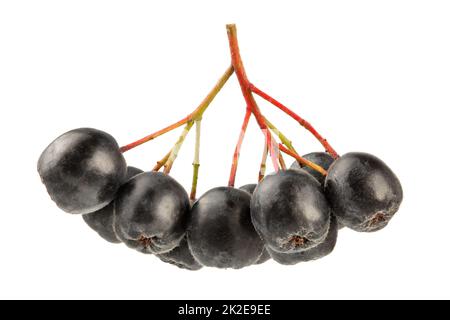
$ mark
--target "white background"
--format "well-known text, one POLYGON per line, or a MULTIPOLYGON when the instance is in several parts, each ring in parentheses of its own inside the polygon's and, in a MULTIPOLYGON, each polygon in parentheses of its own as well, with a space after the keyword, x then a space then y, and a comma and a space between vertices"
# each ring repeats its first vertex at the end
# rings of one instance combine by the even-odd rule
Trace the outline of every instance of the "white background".
MULTIPOLYGON (((109 1, 2 1, 0 5, 0 126, 2 151, 0 245, 0 298, 137 298, 160 299, 214 298, 281 299, 347 298, 450 298, 450 281, 448 181, 449 138, 448 111, 450 104, 450 5, 448 1, 109 1), (87 227, 79 216, 72 216, 59 211, 47 195, 36 171, 36 162, 42 150, 58 135, 73 128, 88 126, 108 131, 123 145, 179 119, 195 108, 228 65, 230 61, 225 23, 237 22, 242 54, 250 79, 312 122, 341 154, 351 151, 367 151, 380 157, 397 173, 404 187, 404 202, 399 212, 386 229, 374 234, 364 234, 343 230, 333 254, 319 261, 287 267, 271 262, 237 271, 209 269, 187 272, 161 262, 154 257, 141 255, 121 245, 108 244, 87 227)), ((233 77, 204 116, 199 192, 227 183, 231 159, 245 107, 237 81, 233 77)), ((256 181, 263 138, 252 119, 244 145, 237 180, 238 185, 256 181)), ((305 130, 281 113, 259 99, 262 111, 292 139, 301 154, 322 149, 305 130)), ((178 130, 125 154, 129 164, 148 170, 166 153, 178 135, 178 130)), ((173 174, 186 188, 190 187, 193 138, 191 133, 173 169, 173 174)))

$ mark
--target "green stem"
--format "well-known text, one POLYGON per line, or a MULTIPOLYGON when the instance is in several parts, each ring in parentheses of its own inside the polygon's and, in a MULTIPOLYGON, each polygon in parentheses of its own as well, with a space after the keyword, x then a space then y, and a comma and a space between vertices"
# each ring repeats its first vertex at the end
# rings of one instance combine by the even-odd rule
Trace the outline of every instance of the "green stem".
POLYGON ((199 119, 195 121, 196 127, 196 133, 195 148, 193 166, 193 176, 191 189, 190 198, 193 201, 195 201, 197 188, 198 178, 200 163, 200 148, 201 126, 201 119, 199 119))
POLYGON ((183 143, 184 142, 187 135, 192 127, 194 123, 194 120, 190 120, 186 125, 183 130, 183 131, 175 144, 171 150, 168 158, 167 161, 164 166, 164 172, 165 174, 169 174, 173 165, 173 164, 177 157, 183 143))
POLYGON ((164 128, 149 135, 127 145, 120 147, 121 152, 125 152, 134 148, 142 144, 152 140, 185 124, 192 120, 196 120, 197 118, 201 118, 203 113, 208 107, 218 93, 223 87, 228 80, 234 72, 234 68, 230 65, 212 89, 207 95, 196 109, 191 113, 182 119, 164 128))
POLYGON ((266 118, 264 117, 266 123, 269 128, 274 134, 278 136, 281 142, 292 151, 296 152, 295 149, 292 144, 292 141, 285 136, 282 132, 275 127, 275 125, 266 118))
POLYGON ((233 66, 230 66, 222 76, 211 91, 208 94, 194 112, 189 115, 182 133, 177 141, 170 151, 168 158, 162 160, 166 160, 164 163, 164 173, 169 174, 180 149, 186 137, 193 125, 197 120, 201 120, 204 113, 207 109, 218 93, 223 87, 234 71, 233 66))

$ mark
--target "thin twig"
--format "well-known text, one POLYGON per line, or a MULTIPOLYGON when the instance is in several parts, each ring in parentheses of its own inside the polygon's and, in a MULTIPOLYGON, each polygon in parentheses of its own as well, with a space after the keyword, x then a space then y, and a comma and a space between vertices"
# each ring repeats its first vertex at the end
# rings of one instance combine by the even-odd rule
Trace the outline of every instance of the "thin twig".
POLYGON ((200 149, 201 127, 201 119, 199 119, 195 121, 196 128, 195 147, 195 148, 193 164, 193 174, 190 198, 193 201, 195 201, 197 188, 198 178, 200 163, 200 149))
POLYGON ((240 151, 245 135, 248 125, 251 114, 251 108, 247 107, 244 119, 241 127, 241 131, 234 151, 232 165, 228 184, 230 187, 234 187, 239 158, 240 156, 240 151))
POLYGON ((267 158, 268 150, 267 142, 265 140, 263 154, 260 166, 259 174, 258 179, 258 181, 261 181, 264 177, 265 175, 267 158))
POLYGON ((323 146, 328 153, 334 158, 336 159, 339 157, 337 153, 331 146, 327 141, 327 140, 320 135, 311 124, 284 105, 261 90, 250 83, 250 88, 252 92, 258 95, 278 108, 290 116, 298 122, 302 126, 313 134, 316 138, 323 146))
POLYGON ((170 155, 167 161, 164 166, 164 172, 165 174, 169 174, 173 165, 173 164, 176 159, 178 155, 179 150, 180 150, 183 143, 184 142, 187 135, 192 127, 194 123, 194 121, 190 120, 186 125, 177 141, 174 146, 171 150, 170 155))
POLYGON ((323 175, 325 176, 327 175, 327 171, 320 166, 300 156, 287 148, 281 144, 279 146, 280 151, 281 151, 287 154, 296 159, 299 163, 309 167, 319 172, 323 175))
POLYGON ((227 24, 227 30, 232 63, 235 73, 240 85, 242 93, 246 102, 247 108, 249 106, 255 118, 267 141, 268 147, 275 170, 275 171, 279 171, 278 156, 279 151, 277 145, 273 140, 273 138, 265 123, 258 106, 254 98, 250 88, 250 84, 245 71, 240 53, 237 36, 237 29, 235 24, 227 24))
POLYGON ((121 147, 120 150, 121 152, 125 152, 134 148, 146 142, 150 141, 187 123, 192 120, 196 120, 197 117, 201 116, 208 107, 218 93, 223 87, 234 71, 233 66, 229 66, 221 77, 212 89, 200 104, 194 111, 184 118, 162 129, 140 139, 127 145, 121 147))

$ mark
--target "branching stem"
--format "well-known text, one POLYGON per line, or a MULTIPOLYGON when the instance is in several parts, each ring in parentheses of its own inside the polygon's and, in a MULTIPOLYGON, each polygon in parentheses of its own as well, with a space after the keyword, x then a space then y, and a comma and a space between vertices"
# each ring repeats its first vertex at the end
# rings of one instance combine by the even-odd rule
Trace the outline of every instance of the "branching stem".
POLYGON ((331 146, 326 139, 321 136, 309 122, 302 118, 287 107, 258 88, 251 84, 250 83, 250 88, 252 92, 258 95, 278 108, 287 114, 298 122, 302 126, 313 134, 316 138, 323 146, 328 153, 334 158, 336 159, 339 157, 337 153, 331 146))
POLYGON ((227 24, 227 30, 232 63, 235 73, 240 85, 242 93, 246 102, 247 108, 249 106, 255 118, 267 141, 269 152, 271 156, 275 171, 279 171, 278 158, 278 153, 279 151, 277 145, 274 141, 272 136, 266 125, 263 117, 250 89, 250 83, 247 77, 240 54, 237 36, 236 24, 227 24))
POLYGON ((217 95, 234 72, 233 66, 229 66, 221 77, 216 84, 196 109, 191 113, 184 118, 164 128, 153 133, 138 140, 127 145, 121 147, 120 150, 121 152, 125 152, 134 148, 144 143, 152 140, 185 124, 190 121, 194 121, 198 118, 201 118, 202 115, 216 96, 217 95))

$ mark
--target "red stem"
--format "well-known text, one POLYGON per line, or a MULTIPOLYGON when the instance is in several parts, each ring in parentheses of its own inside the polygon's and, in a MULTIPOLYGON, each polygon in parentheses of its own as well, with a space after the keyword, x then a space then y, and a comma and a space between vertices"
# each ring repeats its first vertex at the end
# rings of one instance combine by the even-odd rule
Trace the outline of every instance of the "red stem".
POLYGON ((286 170, 287 167, 281 152, 279 154, 279 160, 280 166, 282 170, 286 170))
POLYGON ((263 132, 268 145, 275 171, 279 171, 278 158, 277 154, 278 150, 275 146, 274 148, 273 138, 266 124, 252 93, 250 87, 250 83, 247 77, 240 54, 238 43, 236 26, 232 24, 227 25, 227 30, 232 63, 234 70, 239 82, 241 89, 243 95, 247 105, 251 110, 260 128, 263 132))
POLYGON ((240 150, 243 142, 248 125, 251 114, 251 110, 248 106, 247 108, 244 119, 242 125, 241 130, 238 141, 235 148, 231 170, 229 178, 229 183, 227 184, 231 187, 234 187, 238 163, 240 154, 240 150))
POLYGON ((327 171, 320 166, 300 156, 294 152, 290 150, 283 145, 279 143, 279 149, 283 152, 291 156, 296 159, 299 163, 309 167, 321 173, 321 174, 325 176, 327 175, 327 171))
POLYGON ((120 150, 123 153, 140 145, 144 143, 152 140, 158 137, 159 136, 171 131, 181 126, 186 123, 193 118, 192 117, 192 116, 195 111, 194 112, 190 114, 184 118, 175 123, 164 128, 151 134, 140 139, 127 145, 121 147, 120 150))
POLYGON ((260 167, 258 179, 258 182, 262 180, 264 177, 265 176, 266 164, 268 149, 266 141, 264 144, 264 148, 262 157, 260 167))
POLYGON ((223 87, 234 71, 233 66, 229 66, 221 77, 215 85, 207 95, 196 109, 188 115, 182 119, 166 127, 147 136, 129 144, 121 147, 120 150, 122 153, 134 148, 144 143, 154 139, 159 136, 166 133, 171 131, 187 123, 192 120, 195 120, 196 117, 200 117, 207 108, 218 93, 223 87))
POLYGON ((312 133, 317 139, 324 147, 327 152, 334 158, 336 159, 339 157, 337 153, 331 146, 327 141, 327 140, 320 135, 309 122, 302 118, 287 107, 261 90, 252 84, 250 84, 251 91, 258 95, 272 104, 290 116, 294 119, 299 122, 299 124, 312 133))

